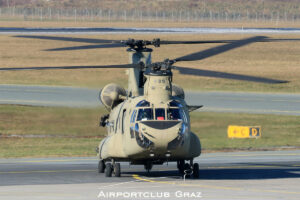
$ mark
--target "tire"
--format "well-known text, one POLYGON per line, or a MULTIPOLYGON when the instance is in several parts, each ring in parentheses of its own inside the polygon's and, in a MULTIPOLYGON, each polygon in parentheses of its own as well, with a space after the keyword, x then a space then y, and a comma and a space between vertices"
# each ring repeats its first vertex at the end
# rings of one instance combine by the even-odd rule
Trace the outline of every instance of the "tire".
POLYGON ((190 164, 186 163, 184 165, 184 170, 190 170, 191 169, 190 164))
POLYGON ((198 163, 194 163, 193 168, 193 177, 197 179, 199 178, 199 164, 198 163))
POLYGON ((111 163, 106 163, 105 170, 105 176, 107 177, 111 177, 112 175, 112 167, 111 163))
POLYGON ((105 169, 105 164, 103 160, 100 160, 98 164, 98 173, 104 173, 105 169))
POLYGON ((145 170, 148 172, 150 172, 151 168, 152 170, 153 164, 151 161, 147 161, 144 165, 145 170))
POLYGON ((192 177, 191 176, 192 170, 190 164, 186 163, 184 165, 184 171, 182 175, 188 178, 192 177))
POLYGON ((114 167, 114 171, 115 177, 120 177, 121 175, 121 168, 120 163, 115 163, 114 167))
POLYGON ((184 160, 181 160, 177 161, 177 167, 179 171, 179 172, 181 175, 184 174, 184 167, 185 163, 184 160))

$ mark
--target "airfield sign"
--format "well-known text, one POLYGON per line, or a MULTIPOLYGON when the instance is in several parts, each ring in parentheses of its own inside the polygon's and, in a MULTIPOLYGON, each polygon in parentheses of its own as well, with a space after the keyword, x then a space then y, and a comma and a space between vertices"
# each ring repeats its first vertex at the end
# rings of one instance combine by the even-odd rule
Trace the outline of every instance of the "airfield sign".
POLYGON ((228 126, 228 138, 257 138, 261 137, 261 127, 259 126, 239 126, 232 125, 228 126))

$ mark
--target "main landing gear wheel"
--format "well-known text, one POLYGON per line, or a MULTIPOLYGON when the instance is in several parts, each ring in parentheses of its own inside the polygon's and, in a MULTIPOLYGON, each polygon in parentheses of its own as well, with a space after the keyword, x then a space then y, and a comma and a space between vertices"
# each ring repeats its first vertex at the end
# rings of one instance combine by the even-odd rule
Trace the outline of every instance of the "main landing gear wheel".
POLYGON ((105 169, 105 162, 102 160, 100 160, 98 164, 98 173, 104 173, 105 169))
POLYGON ((112 175, 113 167, 112 169, 112 164, 110 163, 106 163, 105 169, 106 167, 105 172, 105 176, 107 177, 111 177, 112 175))
MULTIPOLYGON (((116 163, 112 162, 114 163, 106 163, 105 168, 105 176, 107 177, 111 177, 114 172, 115 177, 120 177, 121 175, 121 167, 120 163, 116 163)), ((99 164, 100 166, 100 163, 99 164)))
POLYGON ((120 177, 121 175, 121 168, 120 163, 115 163, 114 167, 114 171, 115 177, 120 177))
POLYGON ((199 164, 197 163, 193 163, 193 160, 190 161, 190 165, 189 163, 185 163, 184 160, 181 160, 177 161, 177 166, 179 170, 180 173, 182 169, 182 172, 183 178, 190 177, 194 177, 192 178, 198 179, 199 177, 199 164))
POLYGON ((194 163, 193 168, 193 177, 197 179, 199 178, 199 164, 198 163, 194 163))
POLYGON ((191 165, 187 163, 185 163, 184 166, 184 171, 183 175, 186 177, 190 177, 191 176, 193 171, 192 170, 191 165))

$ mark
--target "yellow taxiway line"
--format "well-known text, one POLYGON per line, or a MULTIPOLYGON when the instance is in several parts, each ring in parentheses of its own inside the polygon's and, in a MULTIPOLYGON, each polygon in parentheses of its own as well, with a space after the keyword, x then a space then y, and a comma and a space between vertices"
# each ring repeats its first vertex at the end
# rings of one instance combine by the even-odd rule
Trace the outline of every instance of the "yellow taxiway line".
POLYGON ((300 192, 294 192, 277 190, 273 190, 255 189, 246 189, 239 187, 230 187, 218 186, 210 185, 198 184, 186 183, 170 181, 159 181, 151 179, 148 179, 144 177, 143 178, 138 175, 134 174, 136 175, 132 175, 133 178, 137 180, 146 182, 155 183, 166 184, 179 186, 188 187, 196 187, 214 189, 230 190, 237 191, 246 190, 256 192, 265 192, 272 193, 291 194, 300 194, 300 192))

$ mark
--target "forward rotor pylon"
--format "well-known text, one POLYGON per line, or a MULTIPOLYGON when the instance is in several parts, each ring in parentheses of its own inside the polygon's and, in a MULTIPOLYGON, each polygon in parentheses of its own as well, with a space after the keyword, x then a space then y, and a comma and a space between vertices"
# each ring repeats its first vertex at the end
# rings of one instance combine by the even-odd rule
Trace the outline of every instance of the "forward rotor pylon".
POLYGON ((142 66, 145 66, 150 65, 152 60, 151 57, 152 49, 149 48, 137 49, 130 48, 126 50, 129 54, 129 62, 132 64, 136 64, 137 67, 131 68, 128 69, 129 73, 128 74, 128 96, 130 97, 139 96, 143 95, 144 91, 143 86, 144 88, 144 74, 145 68, 142 66))

